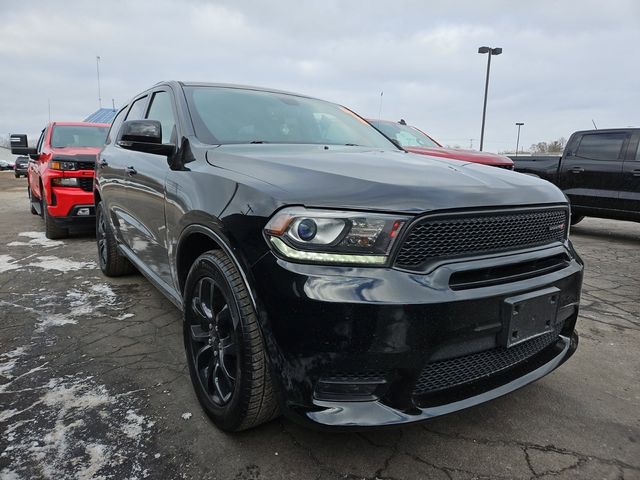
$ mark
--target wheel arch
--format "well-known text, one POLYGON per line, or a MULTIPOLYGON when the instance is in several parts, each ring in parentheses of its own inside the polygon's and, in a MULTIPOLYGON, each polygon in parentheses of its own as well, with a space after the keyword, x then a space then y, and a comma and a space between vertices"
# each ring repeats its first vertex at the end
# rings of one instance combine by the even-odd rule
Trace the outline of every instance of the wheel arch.
POLYGON ((183 295, 187 276, 191 267, 197 258, 207 251, 214 250, 222 250, 231 259, 247 287, 252 304, 257 313, 258 307, 256 300, 256 296, 250 276, 250 272, 244 260, 234 247, 227 236, 213 228, 200 224, 191 224, 183 230, 178 240, 176 249, 175 258, 176 270, 179 292, 183 295))

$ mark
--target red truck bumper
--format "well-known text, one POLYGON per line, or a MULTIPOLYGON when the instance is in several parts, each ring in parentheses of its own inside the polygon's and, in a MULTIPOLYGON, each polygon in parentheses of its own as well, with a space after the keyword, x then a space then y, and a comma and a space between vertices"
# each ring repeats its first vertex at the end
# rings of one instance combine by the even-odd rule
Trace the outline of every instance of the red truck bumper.
POLYGON ((52 202, 48 206, 48 213, 53 217, 61 217, 78 216, 84 217, 94 215, 94 200, 93 193, 74 187, 52 187, 52 202), (81 207, 90 208, 91 214, 83 215, 78 215, 77 211, 81 207))

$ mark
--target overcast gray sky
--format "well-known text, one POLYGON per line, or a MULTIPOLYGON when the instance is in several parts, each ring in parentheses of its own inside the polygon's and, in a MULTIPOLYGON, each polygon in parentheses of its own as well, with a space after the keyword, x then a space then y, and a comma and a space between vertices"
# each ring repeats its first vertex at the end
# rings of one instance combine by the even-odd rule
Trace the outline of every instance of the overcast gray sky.
POLYGON ((516 121, 524 122, 520 145, 571 135, 574 130, 591 128, 593 118, 599 127, 640 126, 640 2, 636 0, 523 2, 503 1, 348 1, 344 0, 198 1, 30 1, 0 0, 0 133, 37 132, 47 123, 49 98, 52 120, 81 120, 97 109, 96 55, 100 56, 102 100, 104 106, 122 106, 131 96, 161 80, 176 79, 238 83, 290 90, 341 103, 368 117, 378 117, 382 95, 382 117, 395 120, 404 118, 446 144, 479 147, 486 55, 476 54, 479 45, 500 46, 505 52, 492 60, 485 150, 497 151, 515 147, 516 121))

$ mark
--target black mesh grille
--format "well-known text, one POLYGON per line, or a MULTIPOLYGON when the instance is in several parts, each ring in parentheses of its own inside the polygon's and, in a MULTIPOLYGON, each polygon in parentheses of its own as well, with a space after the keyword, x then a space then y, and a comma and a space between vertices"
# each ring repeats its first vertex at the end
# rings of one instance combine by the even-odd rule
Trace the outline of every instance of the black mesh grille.
POLYGON ((509 348, 500 347, 469 355, 451 359, 429 363, 422 371, 413 391, 414 395, 424 394, 457 386, 483 378, 513 367, 540 352, 557 341, 559 332, 553 331, 509 348))
POLYGON ((82 178, 78 178, 78 183, 81 189, 89 192, 93 190, 93 177, 84 177, 82 178))
POLYGON ((95 161, 88 162, 84 162, 81 161, 77 162, 77 170, 94 170, 95 168, 95 161))
POLYGON ((546 210, 470 214, 431 218, 427 217, 412 226, 401 247, 395 261, 397 267, 417 270, 427 261, 431 259, 509 250, 543 245, 558 241, 563 241, 567 223, 567 211, 563 209, 550 209, 546 210))

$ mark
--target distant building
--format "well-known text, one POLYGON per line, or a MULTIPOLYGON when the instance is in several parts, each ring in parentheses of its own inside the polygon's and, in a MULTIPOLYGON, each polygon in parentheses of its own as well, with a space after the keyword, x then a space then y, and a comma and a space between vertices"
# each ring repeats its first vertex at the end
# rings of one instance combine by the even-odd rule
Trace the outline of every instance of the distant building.
POLYGON ((101 108, 95 112, 84 119, 84 122, 97 123, 104 123, 111 124, 116 115, 118 111, 114 109, 110 108, 101 108))

